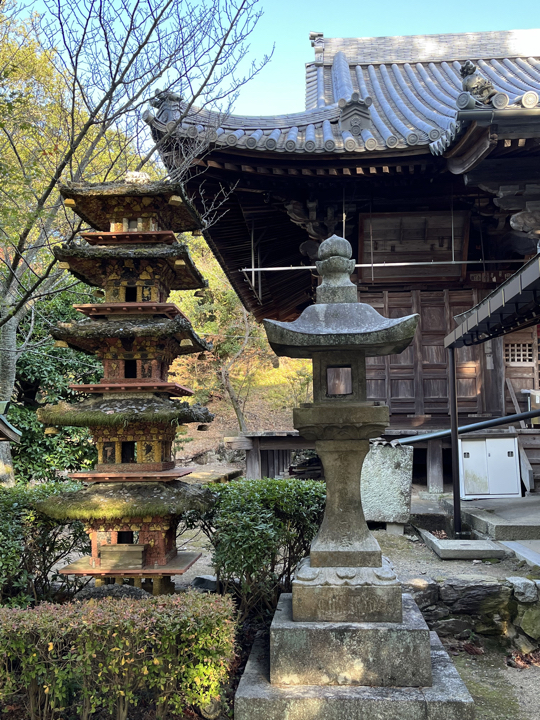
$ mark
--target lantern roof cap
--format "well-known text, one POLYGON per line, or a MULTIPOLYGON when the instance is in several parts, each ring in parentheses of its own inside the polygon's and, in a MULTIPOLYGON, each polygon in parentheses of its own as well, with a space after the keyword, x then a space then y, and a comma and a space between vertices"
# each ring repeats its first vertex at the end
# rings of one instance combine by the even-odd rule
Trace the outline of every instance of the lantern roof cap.
POLYGON ((348 240, 335 235, 323 242, 319 249, 319 259, 315 265, 323 279, 317 290, 317 303, 306 308, 294 322, 283 322, 267 319, 263 321, 270 344, 276 355, 310 359, 314 353, 335 350, 352 350, 364 352, 366 356, 377 356, 400 353, 411 343, 420 317, 416 314, 400 318, 389 319, 382 316, 370 305, 358 302, 356 286, 349 280, 356 263, 351 259, 352 249, 348 240))

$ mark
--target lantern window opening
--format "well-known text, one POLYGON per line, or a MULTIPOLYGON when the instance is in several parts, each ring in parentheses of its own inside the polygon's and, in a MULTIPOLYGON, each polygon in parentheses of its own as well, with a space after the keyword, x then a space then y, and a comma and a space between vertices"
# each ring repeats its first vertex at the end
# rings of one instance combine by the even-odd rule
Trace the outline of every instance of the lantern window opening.
POLYGON ((124 378, 128 379, 138 378, 137 371, 137 361, 132 359, 124 360, 124 378))
POLYGON ((122 464, 128 464, 137 462, 136 454, 136 445, 135 441, 123 441, 121 445, 121 460, 122 464))
POLYGON ((117 544, 134 544, 134 531, 118 531, 117 538, 117 544))
POLYGON ((327 369, 327 396, 340 396, 351 395, 353 394, 352 371, 352 366, 329 366, 327 369))
POLYGON ((137 287, 135 286, 128 286, 125 290, 125 302, 137 302, 137 287))

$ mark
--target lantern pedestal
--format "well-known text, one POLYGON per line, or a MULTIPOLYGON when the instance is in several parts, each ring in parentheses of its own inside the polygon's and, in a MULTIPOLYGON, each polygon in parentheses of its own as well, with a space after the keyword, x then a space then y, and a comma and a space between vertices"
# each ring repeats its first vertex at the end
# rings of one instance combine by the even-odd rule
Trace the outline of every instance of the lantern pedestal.
POLYGON ((368 528, 362 508, 360 479, 363 462, 369 450, 369 438, 381 435, 388 423, 388 407, 361 403, 322 402, 293 409, 294 425, 302 437, 315 441, 316 451, 322 462, 327 489, 327 496, 324 518, 318 533, 311 545, 310 555, 297 569, 293 583, 292 613, 294 621, 329 622, 402 622, 401 586, 389 563, 383 560, 380 547, 368 528))

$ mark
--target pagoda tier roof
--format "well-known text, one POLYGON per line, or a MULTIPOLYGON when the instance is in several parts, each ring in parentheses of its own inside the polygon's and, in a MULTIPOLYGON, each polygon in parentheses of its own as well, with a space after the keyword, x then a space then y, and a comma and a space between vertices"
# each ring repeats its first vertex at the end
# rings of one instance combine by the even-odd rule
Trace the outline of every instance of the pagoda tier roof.
MULTIPOLYGON (((508 114, 517 108, 511 104, 528 91, 540 92, 540 30, 515 30, 513 31, 373 38, 327 39, 320 33, 312 33, 312 43, 315 49, 315 61, 306 65, 306 110, 299 113, 257 117, 229 115, 225 116, 206 109, 192 110, 177 128, 175 124, 183 108, 178 96, 162 93, 152 101, 153 109, 146 112, 145 118, 157 137, 168 132, 177 137, 197 138, 214 148, 262 157, 268 153, 326 154, 379 153, 394 150, 397 155, 417 154, 443 137, 451 142, 459 131, 457 98, 463 92, 460 65, 471 58, 496 90, 509 96, 508 114), (350 120, 354 116, 368 120, 356 134, 351 133, 350 120)), ((168 163, 168 151, 165 146, 161 153, 168 163)), ((493 108, 485 106, 485 112, 489 114, 493 108)))
POLYGON ((109 231, 111 217, 121 216, 122 212, 126 215, 137 213, 156 214, 161 229, 176 232, 185 232, 201 229, 202 221, 197 211, 186 197, 182 185, 163 182, 132 183, 126 182, 90 183, 71 183, 60 186, 60 192, 63 198, 75 201, 74 211, 88 224, 99 231, 109 231))
POLYGON ((76 310, 90 317, 107 317, 151 315, 151 316, 160 315, 167 317, 171 319, 179 316, 186 317, 174 303, 135 302, 121 303, 105 303, 79 304, 72 305, 76 310))
POLYGON ((148 394, 144 397, 118 398, 107 395, 72 404, 62 402, 56 405, 46 405, 38 410, 38 420, 46 425, 87 427, 102 426, 125 426, 131 423, 151 422, 157 424, 183 424, 195 422, 203 424, 211 422, 215 416, 206 408, 197 404, 189 405, 188 403, 148 394))
POLYGON ((125 518, 156 517, 177 517, 191 510, 206 510, 214 503, 214 493, 207 487, 196 484, 188 484, 178 480, 173 480, 166 483, 147 482, 129 483, 96 483, 82 489, 47 498, 35 504, 38 509, 51 517, 61 520, 113 520, 125 518))
POLYGON ((96 384, 75 384, 69 385, 69 388, 77 392, 93 394, 95 393, 102 394, 113 392, 135 392, 139 393, 143 392, 162 393, 178 397, 183 396, 192 396, 194 391, 177 383, 158 380, 143 380, 126 379, 118 382, 102 381, 96 384))
POLYGON ((212 350, 212 345, 201 338, 194 332, 190 322, 182 316, 178 316, 172 319, 143 317, 124 319, 96 319, 85 319, 77 322, 59 323, 49 332, 55 340, 65 342, 71 347, 91 354, 104 345, 109 338, 114 338, 133 341, 137 338, 147 337, 155 338, 156 344, 160 341, 172 341, 171 351, 177 356, 212 350))
POLYGON ((107 273, 107 264, 103 261, 120 260, 148 260, 165 262, 172 273, 172 280, 169 286, 171 290, 191 290, 205 288, 208 284, 196 267, 185 244, 175 243, 168 245, 142 245, 93 246, 77 244, 69 246, 63 245, 54 247, 54 255, 58 261, 69 263, 71 273, 82 282, 94 286, 103 287, 107 273))

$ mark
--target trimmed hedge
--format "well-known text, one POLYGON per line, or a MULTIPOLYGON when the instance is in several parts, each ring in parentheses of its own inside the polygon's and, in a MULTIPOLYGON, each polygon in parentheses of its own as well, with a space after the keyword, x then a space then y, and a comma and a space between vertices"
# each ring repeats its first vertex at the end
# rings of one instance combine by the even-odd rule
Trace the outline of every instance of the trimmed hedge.
POLYGON ((213 546, 213 563, 224 591, 233 593, 238 601, 240 623, 252 612, 273 613, 281 592, 290 592, 293 572, 298 562, 308 554, 311 542, 321 524, 325 505, 326 489, 325 482, 293 479, 265 479, 259 480, 238 479, 225 485, 215 485, 216 504, 205 512, 189 512, 184 520, 189 528, 201 527, 213 546))
POLYGON ((26 703, 29 720, 50 720, 76 713, 75 717, 87 720, 99 709, 105 709, 118 720, 126 720, 130 706, 136 705, 142 693, 154 693, 158 718, 166 718, 169 711, 179 713, 188 706, 205 708, 218 698, 234 653, 233 607, 230 598, 187 592, 182 594, 137 600, 108 598, 104 600, 58 605, 44 603, 33 609, 0 608, 0 705, 5 706, 22 696, 26 703))

